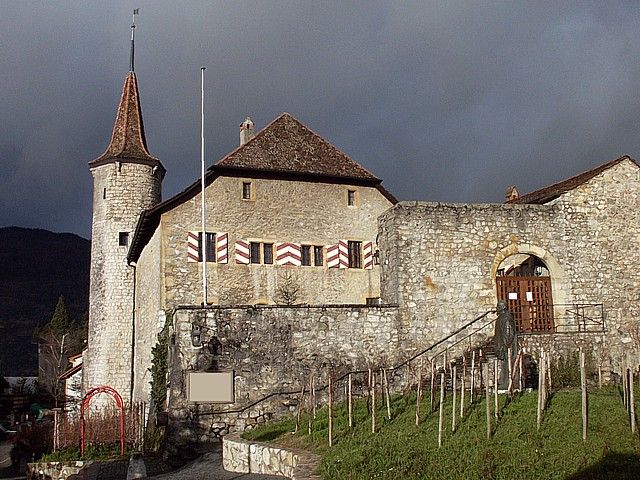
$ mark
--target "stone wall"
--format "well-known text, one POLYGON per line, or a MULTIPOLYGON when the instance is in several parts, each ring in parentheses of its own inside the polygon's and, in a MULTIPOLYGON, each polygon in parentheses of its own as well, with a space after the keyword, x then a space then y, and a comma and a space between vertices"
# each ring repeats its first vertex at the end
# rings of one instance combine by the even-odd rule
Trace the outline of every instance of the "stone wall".
POLYGON ((114 162, 91 169, 94 180, 92 236, 88 346, 88 351, 83 361, 84 390, 101 385, 113 386, 125 400, 130 397, 134 298, 134 270, 126 262, 128 246, 119 244, 119 232, 127 232, 131 238, 141 211, 156 204, 160 199, 161 172, 146 165, 114 162))
POLYGON ((157 341, 157 335, 165 324, 165 313, 162 307, 164 294, 162 271, 162 247, 160 239, 160 231, 157 230, 147 245, 137 264, 136 269, 144 269, 145 275, 136 275, 136 287, 135 294, 141 301, 135 301, 135 318, 134 397, 137 401, 148 401, 148 393, 150 389, 151 374, 149 369, 152 361, 151 350, 157 341))
MULTIPOLYGON (((379 242, 382 266, 382 297, 384 301, 398 302, 402 329, 409 338, 419 336, 429 341, 435 340, 458 326, 474 314, 494 308, 497 298, 495 277, 501 261, 516 253, 532 254, 542 259, 550 271, 554 304, 589 303, 604 303, 606 334, 602 341, 613 364, 629 352, 640 321, 640 248, 640 185, 637 166, 629 161, 624 161, 546 205, 486 204, 452 204, 401 202, 381 216, 379 242)), ((557 342, 568 349, 569 343, 557 342)))
POLYGON ((396 320, 397 309, 393 307, 342 306, 338 307, 247 307, 178 310, 174 315, 175 339, 170 367, 170 399, 169 410, 171 431, 175 433, 173 444, 209 441, 230 431, 243 430, 289 411, 295 407, 295 396, 275 396, 239 413, 227 414, 223 412, 241 409, 274 392, 287 391, 299 391, 313 373, 316 377, 318 386, 326 384, 329 367, 337 372, 391 365, 407 356, 408 347, 400 343, 396 320), (186 386, 188 372, 217 369, 235 371, 235 403, 222 405, 213 404, 188 404, 186 386), (214 336, 222 343, 222 355, 211 356, 205 348, 193 348, 191 341, 191 325, 195 322, 206 327, 202 336, 205 343, 214 336))
MULTIPOLYGON (((282 282, 286 273, 293 273, 300 288, 297 303, 320 304, 364 303, 368 297, 378 297, 380 293, 378 266, 371 270, 357 269, 327 269, 325 251, 325 266, 291 267, 272 265, 236 265, 234 244, 237 239, 266 243, 287 242, 325 246, 336 243, 341 239, 375 242, 377 233, 377 216, 392 205, 376 188, 334 184, 263 179, 219 177, 206 189, 207 201, 207 230, 213 232, 229 232, 229 264, 207 263, 207 270, 210 283, 209 302, 222 305, 253 304, 278 304, 278 284, 282 282), (251 182, 252 200, 242 200, 242 181, 251 182), (356 206, 347 206, 347 193, 349 189, 356 190, 356 206)), ((199 194, 162 216, 162 240, 166 253, 164 266, 166 306, 202 304, 201 263, 187 263, 187 232, 201 230, 201 198, 199 194)))
POLYGON ((319 480, 323 477, 317 472, 320 464, 320 457, 307 451, 296 449, 276 447, 258 442, 251 442, 244 440, 237 434, 231 434, 224 437, 223 444, 223 466, 226 471, 241 473, 252 473, 281 476, 295 480, 319 480))

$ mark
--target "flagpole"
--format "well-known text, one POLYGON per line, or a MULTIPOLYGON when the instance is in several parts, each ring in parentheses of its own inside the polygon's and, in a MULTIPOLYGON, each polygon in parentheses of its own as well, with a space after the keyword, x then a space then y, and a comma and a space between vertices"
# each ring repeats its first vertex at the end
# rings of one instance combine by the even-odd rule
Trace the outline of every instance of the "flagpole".
POLYGON ((200 247, 202 254, 202 277, 203 299, 203 306, 207 306, 207 292, 208 288, 207 271, 207 249, 205 203, 205 151, 204 128, 204 77, 205 67, 201 67, 201 212, 202 234, 200 247))

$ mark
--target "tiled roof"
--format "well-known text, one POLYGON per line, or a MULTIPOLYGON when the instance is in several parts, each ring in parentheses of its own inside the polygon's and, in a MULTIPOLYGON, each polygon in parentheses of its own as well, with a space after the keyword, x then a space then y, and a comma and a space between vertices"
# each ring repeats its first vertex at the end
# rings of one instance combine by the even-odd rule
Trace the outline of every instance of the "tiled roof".
POLYGON ((375 176, 345 154, 308 128, 288 113, 283 113, 258 133, 255 137, 226 156, 217 163, 217 167, 257 171, 287 173, 296 173, 315 176, 353 178, 371 180, 379 180, 375 176))
POLYGON ((561 195, 580 186, 606 170, 626 160, 630 161, 637 165, 639 164, 627 154, 593 169, 565 180, 560 182, 526 194, 507 202, 507 203, 528 204, 542 204, 547 203, 555 199, 561 195))
POLYGON ((150 154, 147 147, 137 82, 135 72, 129 72, 125 78, 122 93, 117 112, 113 130, 111 140, 106 150, 101 156, 89 163, 93 167, 119 160, 161 166, 159 160, 150 154))
MULTIPOLYGON (((245 144, 237 148, 206 171, 205 182, 208 187, 219 176, 249 176, 253 178, 281 179, 304 182, 322 182, 338 184, 369 186, 376 189, 392 204, 397 204, 397 199, 382 186, 383 182, 335 147, 309 129, 288 113, 283 113, 245 144)), ((199 193, 201 188, 201 180, 196 180, 183 191, 150 209, 143 211, 136 227, 127 258, 128 262, 135 262, 158 226, 162 214, 189 200, 199 193)))

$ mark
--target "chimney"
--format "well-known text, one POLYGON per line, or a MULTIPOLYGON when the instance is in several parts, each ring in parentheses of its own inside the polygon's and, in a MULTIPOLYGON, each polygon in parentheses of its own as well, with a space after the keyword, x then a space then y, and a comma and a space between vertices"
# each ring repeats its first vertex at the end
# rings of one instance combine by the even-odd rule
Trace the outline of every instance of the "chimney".
POLYGON ((515 185, 508 187, 505 193, 506 202, 517 199, 519 197, 519 193, 515 185))
POLYGON ((245 144, 252 139, 255 135, 255 131, 254 124, 250 117, 248 115, 240 125, 240 146, 245 144))

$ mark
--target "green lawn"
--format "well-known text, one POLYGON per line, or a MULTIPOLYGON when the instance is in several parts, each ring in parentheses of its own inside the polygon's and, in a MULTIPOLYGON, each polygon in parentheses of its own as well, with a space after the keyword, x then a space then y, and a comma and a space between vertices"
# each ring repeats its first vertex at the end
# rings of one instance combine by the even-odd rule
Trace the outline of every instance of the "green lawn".
POLYGON ((415 427, 415 397, 395 397, 392 402, 392 421, 382 419, 387 410, 382 405, 378 412, 378 431, 373 435, 365 400, 357 401, 354 415, 356 426, 350 430, 346 424, 346 406, 341 404, 336 408, 333 447, 327 448, 328 427, 326 409, 319 410, 312 435, 307 435, 307 418, 303 416, 299 433, 293 436, 294 420, 290 419, 244 433, 246 438, 311 449, 322 456, 321 472, 326 479, 601 479, 640 479, 640 438, 632 435, 618 389, 609 388, 590 393, 590 423, 586 445, 582 440, 580 391, 560 391, 551 397, 540 432, 536 431, 536 394, 522 394, 505 406, 506 396, 500 398, 501 416, 494 428, 492 440, 486 440, 485 406, 483 401, 469 407, 467 416, 459 422, 456 432, 451 433, 451 397, 447 398, 445 412, 445 431, 442 448, 437 447, 438 413, 429 414, 428 399, 423 402, 421 409, 424 414, 420 426, 415 427))

